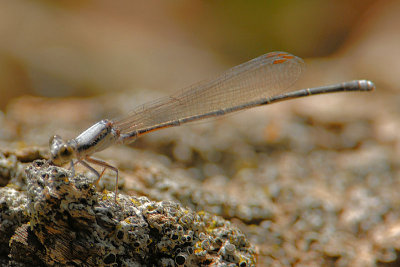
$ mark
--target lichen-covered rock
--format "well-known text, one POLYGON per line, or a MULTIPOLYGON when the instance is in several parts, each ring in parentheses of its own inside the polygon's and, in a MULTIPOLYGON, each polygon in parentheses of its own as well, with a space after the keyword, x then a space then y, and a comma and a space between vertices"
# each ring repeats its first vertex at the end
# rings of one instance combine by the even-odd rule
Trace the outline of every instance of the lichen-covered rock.
POLYGON ((25 192, 20 192, 10 187, 2 187, 0 190, 0 255, 7 255, 9 252, 9 246, 8 244, 15 231, 20 225, 29 221, 28 216, 26 212, 27 204, 27 198, 25 192))
POLYGON ((83 176, 68 177, 69 172, 64 169, 49 165, 44 161, 37 161, 27 169, 28 185, 28 199, 27 212, 30 218, 30 225, 19 228, 14 242, 11 242, 11 259, 18 260, 17 252, 13 253, 13 246, 25 247, 28 252, 41 251, 36 255, 44 265, 119 266, 196 266, 203 265, 226 266, 255 266, 255 250, 240 231, 222 218, 203 212, 196 213, 170 201, 157 202, 151 201, 145 197, 130 197, 119 194, 118 203, 114 203, 114 193, 110 192, 98 193, 90 180, 83 176))
MULTIPOLYGON (((152 199, 161 201, 167 199, 178 202, 196 211, 203 210, 219 215, 228 220, 236 218, 248 224, 256 224, 264 220, 271 219, 274 207, 269 198, 264 194, 251 194, 241 188, 241 194, 233 194, 232 190, 228 191, 229 186, 225 184, 222 188, 215 185, 212 189, 208 190, 204 185, 195 179, 189 176, 180 175, 175 173, 158 162, 151 162, 151 164, 142 164, 134 170, 136 176, 139 177, 142 186, 140 187, 135 184, 135 189, 133 193, 138 193, 148 196, 152 199)), ((124 188, 129 190, 129 185, 124 188)))
POLYGON ((18 159, 18 155, 14 154, 0 152, 0 186, 5 186, 8 184, 12 184, 15 189, 20 190, 26 190, 25 174, 24 169, 25 171, 26 164, 24 164, 18 159))

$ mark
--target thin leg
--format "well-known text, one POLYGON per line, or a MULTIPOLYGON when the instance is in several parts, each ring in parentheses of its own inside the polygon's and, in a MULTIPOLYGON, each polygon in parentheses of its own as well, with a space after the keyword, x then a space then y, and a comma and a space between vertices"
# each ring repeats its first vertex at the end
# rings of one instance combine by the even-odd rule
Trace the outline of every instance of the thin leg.
MULTIPOLYGON (((115 202, 117 202, 118 184, 118 170, 117 168, 113 166, 108 164, 107 162, 97 159, 96 159, 89 157, 85 157, 86 161, 90 162, 90 163, 98 165, 104 167, 102 174, 97 177, 99 177, 98 180, 102 176, 104 172, 107 168, 112 170, 115 171, 116 175, 115 196, 115 202)), ((89 166, 87 163, 86 164, 89 166)))
POLYGON ((74 166, 75 164, 72 159, 70 162, 70 168, 69 168, 72 172, 71 177, 74 177, 75 175, 75 171, 74 166))
POLYGON ((78 162, 80 163, 91 171, 97 176, 97 180, 98 180, 102 177, 101 176, 97 170, 96 170, 91 166, 83 160, 79 160, 78 162))
POLYGON ((95 183, 96 185, 97 186, 100 180, 104 173, 107 168, 103 168, 103 170, 98 178, 95 183))

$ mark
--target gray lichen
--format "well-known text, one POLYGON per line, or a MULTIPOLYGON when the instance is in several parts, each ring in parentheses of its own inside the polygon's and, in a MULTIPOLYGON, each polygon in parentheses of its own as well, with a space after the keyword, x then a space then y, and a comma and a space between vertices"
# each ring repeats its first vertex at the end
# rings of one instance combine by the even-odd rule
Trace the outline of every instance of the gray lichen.
POLYGON ((69 179, 69 172, 65 169, 48 165, 44 160, 38 160, 26 170, 28 185, 26 208, 30 223, 20 225, 10 243, 12 260, 19 261, 31 257, 38 263, 46 265, 119 266, 191 266, 206 265, 229 266, 255 266, 255 251, 242 233, 228 222, 220 217, 203 212, 194 212, 172 201, 153 202, 145 197, 130 197, 120 194, 115 204, 113 192, 97 192, 91 180, 81 175, 69 179), (26 257, 21 257, 21 252, 25 253, 26 257))
POLYGON ((14 188, 18 189, 22 189, 26 186, 24 170, 26 166, 19 159, 18 161, 17 155, 13 154, 6 155, 6 154, 0 152, 0 186, 5 186, 8 184, 12 184, 14 188))
POLYGON ((0 254, 7 255, 9 252, 9 248, 8 244, 12 236, 17 228, 24 223, 28 223, 29 219, 26 212, 27 204, 27 199, 26 194, 18 191, 13 188, 9 187, 2 187, 0 190, 0 254))

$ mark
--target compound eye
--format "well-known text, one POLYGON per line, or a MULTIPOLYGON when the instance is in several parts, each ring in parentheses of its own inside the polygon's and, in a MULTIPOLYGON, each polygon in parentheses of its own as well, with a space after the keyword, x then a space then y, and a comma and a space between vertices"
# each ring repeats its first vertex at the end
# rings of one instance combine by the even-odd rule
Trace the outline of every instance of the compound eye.
POLYGON ((72 148, 66 145, 62 146, 59 152, 60 157, 64 158, 68 158, 72 155, 73 151, 72 148))

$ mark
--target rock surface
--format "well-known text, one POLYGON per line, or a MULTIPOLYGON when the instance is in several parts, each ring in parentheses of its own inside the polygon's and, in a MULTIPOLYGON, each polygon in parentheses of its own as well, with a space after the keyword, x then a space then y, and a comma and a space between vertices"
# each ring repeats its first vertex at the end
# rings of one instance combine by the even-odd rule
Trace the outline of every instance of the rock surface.
MULTIPOLYGON (((71 265, 88 266, 191 266, 208 265, 231 266, 255 266, 255 250, 241 231, 222 218, 205 212, 194 212, 172 201, 154 202, 145 197, 130 197, 120 194, 116 204, 114 200, 114 193, 108 192, 101 193, 96 191, 91 179, 81 175, 69 178, 70 172, 58 167, 48 165, 46 161, 38 160, 26 169, 27 179, 27 192, 20 192, 8 187, 4 187, 0 190, 2 242, 1 247, 6 249, 8 242, 11 262, 57 266, 71 265)), ((8 252, 2 250, 2 255, 8 252)))

